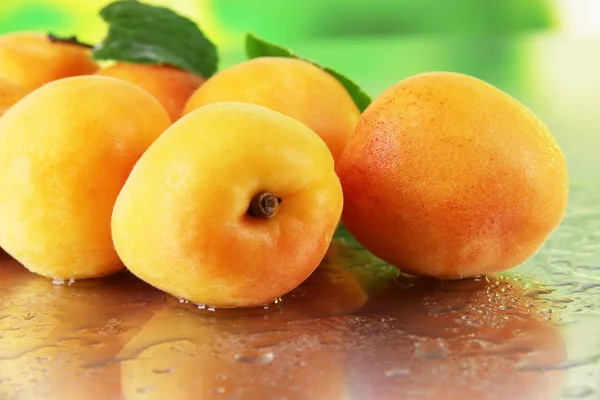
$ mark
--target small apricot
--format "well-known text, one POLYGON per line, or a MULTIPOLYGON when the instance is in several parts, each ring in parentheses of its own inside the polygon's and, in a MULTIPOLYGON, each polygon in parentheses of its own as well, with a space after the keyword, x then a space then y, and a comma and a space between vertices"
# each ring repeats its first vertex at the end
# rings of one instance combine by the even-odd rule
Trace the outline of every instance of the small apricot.
POLYGON ((135 85, 112 78, 91 75, 57 80, 32 92, 7 111, 0 119, 0 220, 0 247, 33 272, 52 278, 77 279, 106 276, 123 268, 112 243, 110 221, 113 206, 119 192, 134 164, 147 147, 171 124, 166 112, 156 99, 135 85))
POLYGON ((117 199, 112 218, 112 233, 116 250, 128 269, 146 282, 175 296, 197 303, 223 308, 245 307, 265 305, 296 287, 312 273, 325 255, 339 220, 342 207, 342 194, 331 155, 323 141, 305 125, 291 118, 263 107, 244 103, 223 102, 202 107, 177 121, 146 151, 134 168, 117 199))
POLYGON ((23 88, 16 84, 7 80, 0 78, 0 117, 14 104, 26 95, 27 91, 23 88))
POLYGON ((207 80, 191 97, 185 107, 184 114, 207 104, 225 101, 245 102, 263 106, 279 112, 296 119, 308 126, 325 141, 335 160, 337 160, 354 128, 360 113, 357 107, 346 90, 338 81, 325 71, 305 61, 290 58, 270 57, 259 57, 236 65, 224 70, 207 80))
POLYGON ((121 62, 99 70, 96 74, 122 79, 137 85, 152 94, 166 109, 172 121, 176 121, 182 115, 183 109, 188 99, 200 85, 204 82, 204 78, 193 73, 177 68, 165 65, 150 65, 121 62))
POLYGON ((524 262, 540 248, 563 218, 568 198, 568 178, 565 160, 557 143, 546 127, 533 113, 507 94, 481 80, 461 74, 440 72, 417 75, 402 81, 383 92, 363 113, 336 168, 344 189, 345 205, 342 221, 357 240, 375 255, 411 274, 447 278, 474 276, 506 270, 524 262))
POLYGON ((53 42, 46 34, 34 32, 14 32, 0 35, 0 77, 10 80, 31 91, 49 82, 66 77, 91 74, 97 70, 98 66, 91 58, 89 50, 76 44, 53 42))

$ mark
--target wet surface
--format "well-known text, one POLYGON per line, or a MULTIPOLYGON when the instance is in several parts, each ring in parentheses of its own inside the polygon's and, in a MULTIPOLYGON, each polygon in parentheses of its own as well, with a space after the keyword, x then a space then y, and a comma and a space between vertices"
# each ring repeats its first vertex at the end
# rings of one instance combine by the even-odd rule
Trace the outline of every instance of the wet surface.
POLYGON ((493 277, 445 282, 408 277, 363 251, 343 230, 339 232, 320 268, 299 288, 267 308, 221 311, 198 307, 163 294, 126 273, 101 280, 55 283, 29 273, 3 253, 0 257, 0 399, 405 399, 600 399, 600 190, 574 187, 567 217, 546 245, 533 259, 515 270, 493 277))

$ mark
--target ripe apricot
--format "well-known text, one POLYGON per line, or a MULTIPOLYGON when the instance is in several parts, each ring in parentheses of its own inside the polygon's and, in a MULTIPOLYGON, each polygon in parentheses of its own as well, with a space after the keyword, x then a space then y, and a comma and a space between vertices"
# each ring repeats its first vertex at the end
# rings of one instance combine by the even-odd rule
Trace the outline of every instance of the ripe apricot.
POLYGON ((544 125, 533 113, 507 94, 481 80, 457 73, 425 73, 406 79, 386 90, 363 113, 337 167, 344 191, 345 207, 342 219, 349 231, 372 253, 408 273, 443 278, 455 278, 497 272, 517 266, 535 253, 561 221, 565 211, 568 195, 568 180, 566 164, 558 144, 544 125))
POLYGON ((71 76, 91 74, 97 70, 97 64, 93 62, 87 49, 74 44, 53 42, 44 33, 30 32, 17 32, 0 35, 0 77, 10 80, 31 91, 51 81, 71 76))
POLYGON ((96 76, 83 76, 62 79, 48 84, 29 94, 6 112, 0 120, 0 241, 1 247, 31 271, 51 278, 74 279, 104 276, 122 269, 122 265, 113 247, 110 231, 110 220, 114 202, 132 167, 142 153, 170 124, 166 111, 152 96, 135 85, 112 78, 96 76))
POLYGON ((113 65, 99 70, 96 74, 122 79, 140 86, 154 96, 166 109, 172 121, 176 121, 182 114, 183 109, 187 101, 194 91, 204 82, 203 78, 193 73, 169 66, 165 65, 149 65, 129 63, 118 63, 113 65))
POLYGON ((237 101, 260 105, 282 113, 298 120, 308 126, 325 141, 335 160, 339 157, 349 137, 353 131, 360 113, 353 101, 343 86, 332 76, 310 63, 297 59, 273 57, 260 57, 236 65, 224 70, 207 80, 191 97, 185 107, 184 114, 209 103, 227 101, 237 101))
POLYGON ((135 166, 116 202, 112 219, 113 240, 118 253, 129 270, 148 283, 173 295, 201 304, 224 308, 257 306, 266 304, 296 287, 309 276, 324 256, 341 214, 342 202, 341 188, 333 166, 333 160, 323 141, 306 126, 289 117, 256 105, 226 102, 206 106, 191 113, 174 124, 150 147, 135 166))
POLYGON ((26 90, 18 85, 11 82, 7 80, 0 78, 0 116, 2 116, 6 111, 11 106, 27 94, 26 90))

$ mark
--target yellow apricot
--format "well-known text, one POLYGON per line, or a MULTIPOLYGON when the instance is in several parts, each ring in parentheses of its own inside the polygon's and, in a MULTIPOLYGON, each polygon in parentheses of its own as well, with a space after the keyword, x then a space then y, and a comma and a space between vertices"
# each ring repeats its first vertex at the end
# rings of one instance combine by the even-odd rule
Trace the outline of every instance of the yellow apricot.
POLYGON ((157 100, 135 85, 112 78, 96 76, 83 76, 62 79, 45 85, 31 93, 6 112, 0 121, 0 243, 1 247, 31 271, 51 278, 76 279, 104 276, 122 269, 122 265, 113 247, 110 230, 110 220, 114 202, 132 167, 142 153, 170 124, 167 113, 157 100))
POLYGON ((256 105, 226 102, 205 106, 189 114, 171 126, 144 154, 134 168, 116 202, 112 219, 113 240, 118 253, 129 270, 148 283, 173 295, 196 303, 225 308, 257 306, 266 304, 296 287, 310 275, 325 255, 341 214, 342 196, 339 180, 335 174, 331 155, 323 141, 305 125, 284 115, 256 105))
POLYGON ((26 90, 18 85, 11 82, 0 77, 0 116, 2 116, 10 107, 27 94, 26 90))
POLYGON ((557 143, 546 127, 531 111, 502 91, 476 78, 454 73, 425 73, 406 79, 386 90, 365 110, 337 166, 345 197, 343 222, 356 239, 375 255, 396 266, 406 273, 444 278, 456 278, 497 272, 520 265, 535 253, 559 224, 565 212, 568 196, 568 178, 565 160, 557 143))
POLYGON ((260 57, 236 65, 224 70, 207 80, 191 97, 185 107, 184 114, 204 105, 217 102, 228 101, 244 102, 260 105, 282 113, 298 120, 308 126, 325 141, 335 160, 337 160, 354 128, 360 113, 358 109, 346 90, 338 81, 325 71, 305 61, 290 58, 268 57, 260 57))
POLYGON ((0 77, 10 80, 30 91, 35 89, 46 83, 59 79, 72 76, 91 74, 97 70, 98 66, 91 58, 88 49, 74 44, 52 42, 46 34, 35 32, 14 32, 0 35, 0 77))
POLYGON ((188 99, 199 86, 204 82, 205 79, 193 73, 169 66, 165 65, 149 65, 129 63, 118 63, 99 70, 96 74, 118 78, 136 84, 154 96, 166 109, 172 121, 179 119, 182 114, 183 109, 188 99))

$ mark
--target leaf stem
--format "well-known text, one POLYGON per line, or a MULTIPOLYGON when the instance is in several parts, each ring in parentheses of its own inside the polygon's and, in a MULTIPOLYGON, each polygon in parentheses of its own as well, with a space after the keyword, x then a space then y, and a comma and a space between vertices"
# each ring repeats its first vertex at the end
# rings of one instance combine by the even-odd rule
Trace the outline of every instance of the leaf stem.
POLYGON ((56 43, 62 43, 71 44, 91 49, 92 49, 96 46, 89 44, 85 43, 78 40, 76 36, 66 37, 59 37, 51 33, 48 33, 48 38, 51 42, 56 43))

